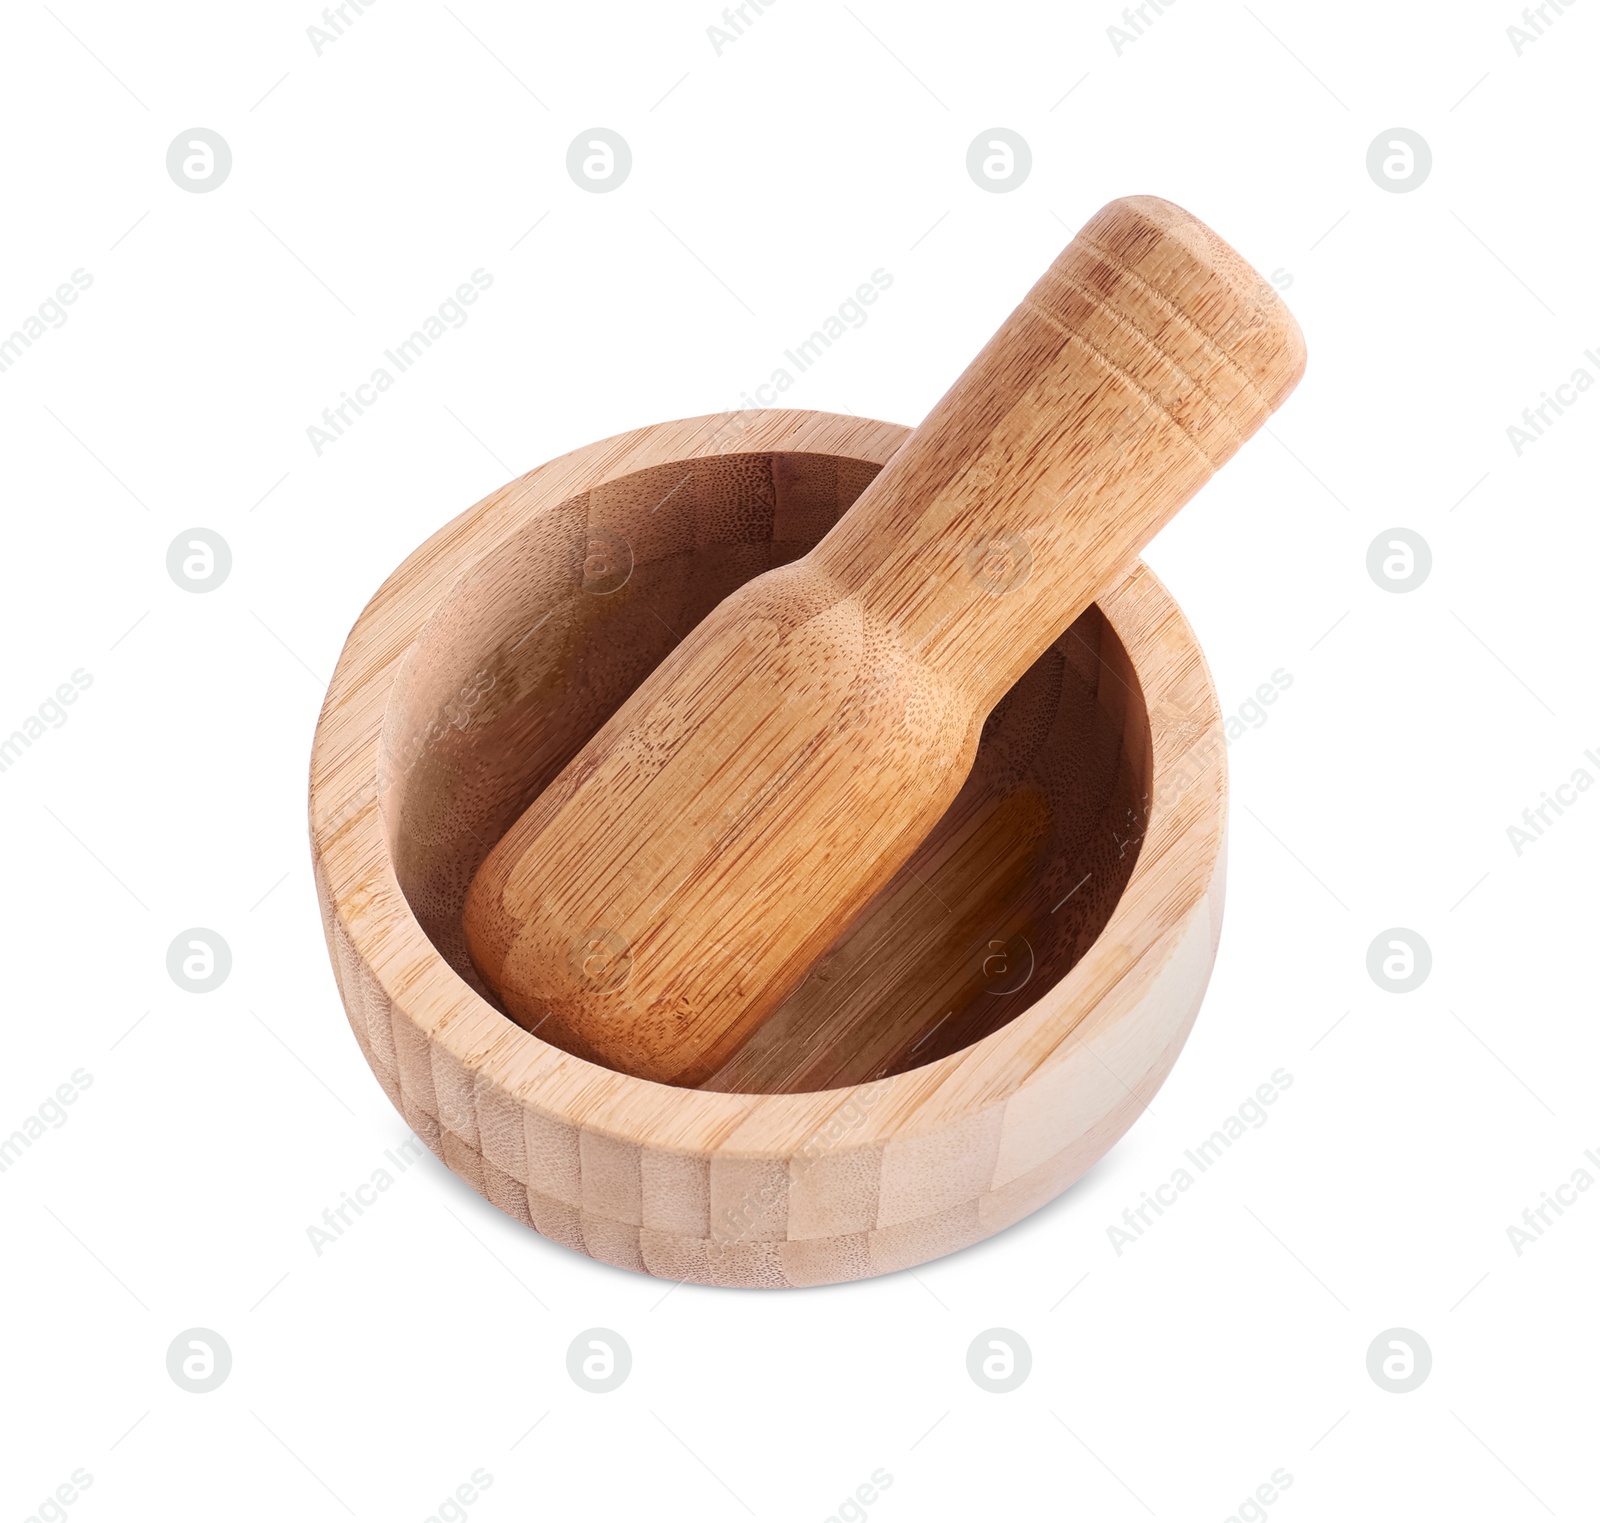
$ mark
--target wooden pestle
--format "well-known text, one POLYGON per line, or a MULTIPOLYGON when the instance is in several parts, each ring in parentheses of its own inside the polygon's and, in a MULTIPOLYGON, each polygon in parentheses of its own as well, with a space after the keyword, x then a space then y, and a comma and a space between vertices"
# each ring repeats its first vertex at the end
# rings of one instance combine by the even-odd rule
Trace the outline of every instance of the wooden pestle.
POLYGON ((1236 252, 1184 210, 1154 197, 1127 197, 1095 214, 841 520, 808 555, 750 581, 713 610, 608 721, 494 847, 468 890, 463 925, 473 961, 516 1020, 576 1054, 647 1079, 692 1086, 708 1078, 804 977, 810 965, 925 838, 967 778, 985 716, 1023 672, 1286 398, 1304 370, 1304 340, 1278 295, 1236 252))

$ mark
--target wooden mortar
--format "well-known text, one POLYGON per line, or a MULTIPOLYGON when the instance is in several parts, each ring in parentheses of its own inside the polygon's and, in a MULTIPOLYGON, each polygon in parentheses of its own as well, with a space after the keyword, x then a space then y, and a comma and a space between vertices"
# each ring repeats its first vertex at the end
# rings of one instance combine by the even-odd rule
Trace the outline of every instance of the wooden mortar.
POLYGON ((1222 903, 1226 752, 1211 678, 1185 619, 1142 564, 1063 632, 989 716, 970 779, 920 849, 844 932, 785 1003, 697 1090, 618 1073, 562 1051, 499 1010, 468 958, 460 919, 468 885, 492 846, 638 684, 720 600, 752 577, 809 551, 910 433, 894 424, 777 410, 747 415, 731 442, 722 419, 692 419, 638 430, 579 449, 504 486, 433 536, 390 577, 354 625, 316 728, 309 803, 314 866, 337 983, 361 1051, 406 1122, 449 1167, 507 1213, 571 1248, 620 1267, 713 1285, 779 1287, 847 1281, 918 1264, 983 1239, 1054 1198, 1109 1149, 1155 1094, 1187 1037, 1212 967, 1222 903))

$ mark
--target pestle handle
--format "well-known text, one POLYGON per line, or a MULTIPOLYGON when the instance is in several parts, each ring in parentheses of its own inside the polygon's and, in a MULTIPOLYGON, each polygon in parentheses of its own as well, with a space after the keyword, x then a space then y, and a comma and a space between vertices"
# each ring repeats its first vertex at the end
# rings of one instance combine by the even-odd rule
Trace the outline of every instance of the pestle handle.
POLYGON ((1140 196, 1115 201, 1093 216, 853 506, 809 555, 748 582, 702 621, 587 744, 488 855, 467 893, 464 928, 474 962, 517 1020, 584 1057, 646 1078, 692 1086, 712 1074, 792 989, 849 920, 912 853, 961 787, 989 710, 1026 669, 1289 394, 1305 366, 1300 330, 1269 284, 1203 224, 1169 202, 1140 196))

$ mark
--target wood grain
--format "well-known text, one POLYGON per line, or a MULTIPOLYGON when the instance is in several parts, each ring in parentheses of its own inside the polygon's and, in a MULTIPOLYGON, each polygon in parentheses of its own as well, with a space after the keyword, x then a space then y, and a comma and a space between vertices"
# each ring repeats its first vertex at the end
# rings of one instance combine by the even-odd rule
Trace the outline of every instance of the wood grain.
MULTIPOLYGON (((488 847, 685 633, 736 584, 808 550, 908 436, 905 428, 858 419, 779 411, 752 415, 733 455, 719 455, 716 418, 662 424, 588 446, 511 482, 433 536, 387 580, 352 629, 319 720, 311 767, 310 820, 314 868, 339 992, 361 1050, 401 1115, 435 1154, 490 1201, 551 1239, 619 1267, 713 1285, 775 1287, 831 1283, 914 1265, 984 1238, 1048 1201, 1100 1157, 1141 1113, 1177 1057, 1204 992, 1221 920, 1226 757, 1215 693, 1190 629, 1157 579, 1138 566, 1056 645, 1064 675, 1044 688, 1033 673, 994 711, 973 786, 1066 795, 1071 780, 1098 776, 1107 793, 1077 846, 1055 802, 1050 836, 1019 886, 1048 912, 1093 864, 1094 876, 1053 918, 1073 922, 995 1027, 980 1000, 967 1038, 942 1028, 915 1054, 892 1050, 887 1076, 815 1075, 840 1087, 766 1093, 676 1089, 596 1066, 513 1024, 476 985, 459 924, 467 885, 488 847), (590 552, 620 525, 638 551, 631 579, 609 593, 590 552), (1133 842, 1120 788, 1147 814, 1133 842), (1094 897, 1127 851, 1132 867, 1097 904, 1094 897)), ((990 874, 1002 909, 1014 867, 1003 844, 990 874)), ((891 1036, 899 1023, 898 976, 884 985, 891 1036)))
POLYGON ((478 871, 467 896, 464 931, 476 967, 519 1023, 546 1030, 568 1050, 642 1077, 688 1085, 710 1081, 805 979, 809 969, 927 838, 968 778, 987 715, 1041 654, 1288 394, 1304 367, 1299 329, 1270 287, 1206 227, 1168 202, 1134 197, 1110 204, 1090 221, 848 513, 808 555, 746 583, 707 614, 508 829, 478 871))

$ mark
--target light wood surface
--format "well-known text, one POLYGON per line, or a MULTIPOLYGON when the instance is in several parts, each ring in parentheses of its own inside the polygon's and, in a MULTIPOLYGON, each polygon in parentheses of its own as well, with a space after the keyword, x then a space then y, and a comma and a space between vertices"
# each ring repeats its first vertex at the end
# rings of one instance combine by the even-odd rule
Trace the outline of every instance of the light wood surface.
POLYGON ((989 717, 971 775, 925 842, 809 971, 805 980, 702 1087, 763 1092, 816 1090, 869 1080, 953 1053, 1004 1024, 1067 972, 1104 926, 1137 860, 1151 785, 1138 683, 1125 651, 1098 608, 1090 608, 1034 664, 989 717), (1128 704, 1136 711, 1131 743, 1128 704))
POLYGON ((905 877, 890 883, 828 950, 817 971, 836 970, 837 1000, 801 984, 824 1033, 806 1058, 765 1027, 698 1091, 599 1068, 511 1022, 471 966, 460 924, 467 887, 490 847, 683 636, 736 586, 810 550, 908 435, 894 424, 777 410, 750 416, 733 455, 718 455, 719 419, 662 424, 590 445, 511 482, 430 538, 387 580, 352 629, 319 720, 311 768, 310 836, 330 955, 352 1029, 379 1082, 418 1137, 478 1192, 543 1235, 613 1265, 712 1285, 769 1287, 831 1283, 914 1265, 987 1237, 1053 1198, 1103 1154, 1138 1116, 1174 1063, 1203 995, 1221 922, 1226 752, 1210 676, 1183 616, 1149 570, 1138 566, 1036 660, 986 726, 970 781, 912 863, 936 893, 907 899, 905 877), (1006 994, 1020 961, 972 964, 993 939, 1015 949, 1017 926, 1035 951, 1033 976, 1006 994), (632 544, 632 570, 621 586, 607 554, 619 533, 632 544))
MULTIPOLYGON (((1113 202, 1092 218, 856 504, 808 555, 746 583, 709 612, 551 781, 494 846, 469 888, 463 927, 474 964, 514 1018, 579 1055, 638 1076, 690 1086, 713 1080, 750 1041, 928 837, 965 785, 991 708, 1286 396, 1304 369, 1299 329, 1272 289, 1211 231, 1171 203, 1143 197, 1113 202)), ((947 867, 958 875, 1024 872, 1028 829, 1044 832, 1047 810, 1016 790, 978 809, 947 867), (993 827, 1016 838, 1008 849, 986 840, 993 827)), ((789 1005, 786 1029, 798 1030, 805 1001, 789 1005)))

